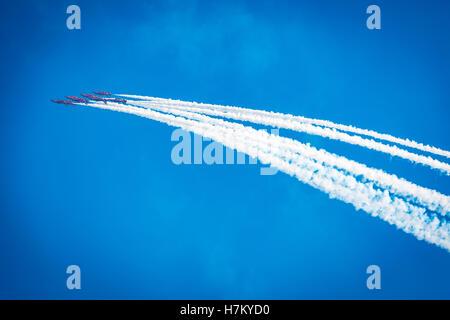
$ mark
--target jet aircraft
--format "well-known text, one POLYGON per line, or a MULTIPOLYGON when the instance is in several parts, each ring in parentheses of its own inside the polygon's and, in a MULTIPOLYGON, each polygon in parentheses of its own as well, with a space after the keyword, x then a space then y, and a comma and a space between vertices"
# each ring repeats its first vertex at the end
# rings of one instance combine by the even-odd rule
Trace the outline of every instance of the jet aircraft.
POLYGON ((108 99, 108 101, 119 103, 123 103, 126 104, 127 100, 120 98, 110 98, 112 99, 108 99))
POLYGON ((107 96, 107 97, 111 97, 111 93, 104 91, 94 91, 93 93, 100 95, 107 96))
POLYGON ((58 104, 63 104, 67 106, 70 105, 76 106, 75 105, 72 101, 67 100, 55 99, 57 100, 52 99, 51 101, 58 104))
POLYGON ((91 100, 98 101, 103 101, 106 105, 107 103, 107 99, 96 96, 92 94, 81 94, 81 96, 85 97, 91 100))
POLYGON ((81 103, 84 103, 86 104, 90 101, 87 99, 81 98, 74 96, 66 96, 66 98, 67 98, 74 101, 81 103))

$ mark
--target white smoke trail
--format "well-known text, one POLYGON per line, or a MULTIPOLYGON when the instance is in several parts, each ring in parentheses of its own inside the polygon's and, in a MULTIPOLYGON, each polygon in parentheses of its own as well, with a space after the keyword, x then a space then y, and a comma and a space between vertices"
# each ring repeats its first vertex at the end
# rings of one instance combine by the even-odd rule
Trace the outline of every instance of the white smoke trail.
MULTIPOLYGON (((166 105, 167 107, 176 108, 193 112, 207 114, 216 116, 266 125, 298 131, 316 135, 357 145, 403 158, 419 164, 425 165, 443 172, 450 176, 450 165, 427 156, 419 155, 397 147, 384 144, 373 140, 360 137, 337 131, 333 129, 319 127, 306 123, 300 123, 297 121, 287 120, 258 115, 250 114, 245 111, 229 111, 225 112, 204 108, 186 106, 184 102, 175 101, 167 99, 156 99, 153 101, 128 101, 129 103, 141 106, 166 105)), ((215 106, 219 107, 226 108, 221 106, 215 106)))
POLYGON ((409 201, 417 203, 432 211, 435 211, 443 215, 447 215, 450 210, 450 197, 442 194, 434 190, 419 186, 408 181, 387 173, 382 170, 370 168, 362 164, 328 152, 324 150, 318 150, 315 148, 301 143, 295 140, 268 134, 267 132, 239 124, 213 118, 199 114, 181 110, 166 107, 155 104, 151 108, 164 112, 200 121, 232 128, 240 129, 247 139, 253 140, 257 138, 259 142, 265 142, 273 146, 277 146, 278 150, 288 150, 292 152, 297 153, 304 157, 317 160, 328 166, 341 169, 355 176, 363 176, 365 181, 370 181, 374 183, 378 186, 405 198, 409 201))
POLYGON ((186 102, 179 100, 166 99, 146 96, 137 95, 117 94, 119 96, 152 101, 162 102, 166 101, 173 102, 189 106, 193 106, 204 109, 219 110, 227 112, 232 111, 240 113, 245 113, 263 116, 267 116, 274 119, 280 119, 304 123, 309 123, 315 125, 337 129, 342 131, 355 133, 361 135, 369 136, 377 139, 391 142, 408 147, 450 158, 450 152, 436 147, 422 144, 413 140, 400 138, 387 134, 379 133, 372 130, 362 129, 349 125, 337 124, 327 120, 313 119, 301 116, 296 116, 289 114, 244 108, 232 106, 225 106, 193 102, 186 102))
POLYGON ((429 217, 425 214, 425 209, 417 207, 395 196, 391 196, 387 190, 383 191, 375 189, 371 184, 358 182, 353 176, 346 175, 338 170, 324 166, 317 162, 312 161, 306 158, 297 157, 291 161, 283 160, 272 153, 271 147, 266 144, 255 146, 240 137, 239 130, 204 123, 140 108, 128 106, 91 104, 90 106, 133 114, 151 119, 184 129, 217 141, 229 147, 259 159, 263 163, 268 163, 291 175, 295 176, 299 180, 323 191, 333 197, 352 204, 358 209, 362 209, 372 215, 377 216, 409 233, 414 234, 417 238, 426 240, 450 251, 450 228, 446 221, 440 219, 436 216, 429 217))

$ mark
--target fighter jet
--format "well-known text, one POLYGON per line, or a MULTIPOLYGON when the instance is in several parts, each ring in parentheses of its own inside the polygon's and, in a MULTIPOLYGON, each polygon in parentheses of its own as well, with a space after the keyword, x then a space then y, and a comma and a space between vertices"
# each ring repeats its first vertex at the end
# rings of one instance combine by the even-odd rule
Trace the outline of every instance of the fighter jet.
POLYGON ((93 93, 100 95, 107 96, 107 97, 111 97, 111 93, 103 91, 94 91, 93 93))
POLYGON ((67 98, 74 101, 81 103, 84 103, 86 104, 90 101, 87 99, 81 98, 74 96, 66 96, 66 98, 67 98))
POLYGON ((75 105, 72 101, 66 100, 52 100, 54 99, 50 100, 55 103, 62 104, 67 105, 65 106, 71 105, 75 106, 75 105))
POLYGON ((81 96, 85 97, 91 100, 98 101, 103 101, 106 105, 107 103, 107 99, 103 98, 90 94, 81 94, 81 96))
POLYGON ((109 101, 118 103, 122 103, 126 104, 127 101, 125 99, 119 98, 112 98, 110 99, 106 99, 109 101))

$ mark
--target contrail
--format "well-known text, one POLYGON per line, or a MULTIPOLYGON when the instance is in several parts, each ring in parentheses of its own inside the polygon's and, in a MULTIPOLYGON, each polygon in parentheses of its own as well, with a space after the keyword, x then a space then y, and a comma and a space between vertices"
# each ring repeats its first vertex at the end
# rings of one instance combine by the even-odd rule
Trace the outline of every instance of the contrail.
POLYGON ((362 209, 372 215, 377 216, 405 231, 414 235, 419 238, 442 247, 450 251, 450 228, 445 220, 441 220, 435 215, 427 216, 424 208, 420 208, 384 191, 374 188, 372 184, 359 182, 352 176, 330 167, 324 166, 319 162, 297 155, 291 158, 286 155, 284 159, 273 153, 272 146, 262 143, 249 142, 242 138, 242 129, 226 127, 184 118, 131 106, 90 104, 93 107, 128 113, 148 118, 187 130, 219 142, 229 147, 259 159, 263 163, 268 163, 303 182, 321 190, 329 194, 331 198, 336 198, 351 204, 357 209, 362 209))
MULTIPOLYGON (((419 164, 425 165, 443 172, 450 176, 450 165, 427 156, 419 155, 397 147, 384 144, 370 139, 366 139, 359 136, 352 135, 332 129, 320 127, 306 123, 302 123, 297 121, 275 118, 268 116, 257 115, 243 111, 228 111, 224 112, 210 109, 187 106, 182 102, 174 101, 166 99, 160 99, 152 101, 127 101, 131 104, 142 106, 166 105, 167 107, 176 108, 193 112, 207 114, 231 119, 245 121, 282 128, 289 129, 300 132, 316 135, 357 145, 403 158, 419 164)), ((243 110, 251 110, 249 109, 239 108, 243 110)), ((227 108, 228 107, 216 106, 217 107, 227 108)))
POLYGON ((116 94, 120 96, 144 100, 161 102, 168 101, 188 106, 192 106, 204 109, 217 110, 228 112, 229 111, 233 111, 241 113, 245 113, 274 118, 288 120, 296 122, 308 123, 320 126, 332 128, 344 131, 372 137, 381 140, 388 141, 408 147, 450 158, 450 152, 436 147, 422 144, 413 140, 400 138, 387 134, 379 133, 372 130, 362 129, 349 125, 337 124, 327 120, 314 119, 301 116, 296 116, 289 114, 285 114, 276 112, 272 112, 232 106, 225 106, 193 102, 187 102, 179 100, 167 99, 138 95, 116 94))
POLYGON ((403 197, 407 200, 417 203, 431 210, 446 216, 450 210, 450 197, 442 194, 434 190, 422 187, 412 183, 404 179, 399 179, 394 175, 388 174, 382 170, 370 168, 362 164, 328 152, 324 150, 319 150, 295 140, 268 134, 263 130, 255 130, 254 128, 235 123, 213 118, 199 114, 170 108, 163 106, 154 105, 152 108, 163 112, 170 113, 184 117, 227 127, 241 129, 245 135, 245 139, 254 139, 258 137, 260 141, 264 141, 273 146, 277 145, 280 150, 288 150, 306 157, 317 160, 318 159, 326 165, 341 169, 355 176, 363 176, 366 181, 372 181, 379 187, 386 189, 403 197))

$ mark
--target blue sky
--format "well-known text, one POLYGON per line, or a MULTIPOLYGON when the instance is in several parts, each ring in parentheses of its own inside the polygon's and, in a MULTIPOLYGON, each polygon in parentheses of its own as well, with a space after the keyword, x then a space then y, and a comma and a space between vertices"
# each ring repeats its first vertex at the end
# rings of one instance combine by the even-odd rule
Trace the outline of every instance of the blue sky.
MULTIPOLYGON (((131 115, 51 104, 48 100, 98 90, 258 108, 330 120, 416 140, 449 150, 450 54, 448 12, 450 4, 444 1, 318 1, 76 1, 26 1, 4 2, 0 5, 1 28, 0 77, 2 104, 0 111, 0 298, 142 298, 265 299, 334 298, 385 299, 400 298, 450 298, 450 254, 440 248, 418 240, 388 224, 280 173, 273 176, 260 176, 259 165, 174 165, 170 158, 173 128, 131 115), (78 264, 82 271, 82 291, 68 291, 65 286, 67 265, 78 264), (381 266, 382 290, 370 292, 366 287, 366 267, 372 264, 381 266), (381 7, 382 30, 367 30, 365 8, 372 3, 381 7), (80 5, 82 30, 66 29, 66 7, 71 4, 80 5)), ((414 182, 450 195, 449 179, 438 172, 375 152, 298 133, 297 139, 399 175, 414 182)))

